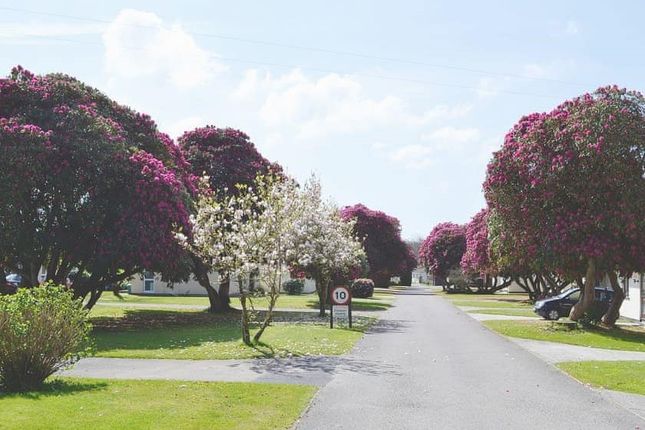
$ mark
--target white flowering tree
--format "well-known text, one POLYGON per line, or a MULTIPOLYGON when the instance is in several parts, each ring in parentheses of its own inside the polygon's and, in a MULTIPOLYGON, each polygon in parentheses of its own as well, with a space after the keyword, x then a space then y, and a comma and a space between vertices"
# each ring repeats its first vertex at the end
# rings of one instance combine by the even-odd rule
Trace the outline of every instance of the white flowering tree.
POLYGON ((309 276, 315 279, 319 302, 320 316, 324 316, 330 284, 337 278, 347 277, 354 270, 360 267, 362 261, 365 257, 362 245, 353 234, 354 220, 345 221, 341 218, 339 209, 330 202, 322 199, 320 181, 313 175, 304 186, 300 193, 303 209, 300 216, 294 219, 292 227, 288 231, 286 236, 287 250, 287 258, 292 268, 304 271, 309 276))
POLYGON ((237 196, 230 196, 219 199, 213 195, 200 197, 197 214, 192 218, 193 228, 193 240, 190 246, 216 270, 237 278, 242 308, 242 340, 247 344, 257 343, 265 330, 271 323, 273 312, 287 268, 287 249, 285 240, 296 222, 302 216, 304 209, 300 191, 296 183, 288 179, 269 175, 257 177, 253 187, 241 186, 237 196), (268 304, 268 309, 251 342, 250 327, 253 316, 253 295, 249 280, 256 276, 265 291, 268 304))

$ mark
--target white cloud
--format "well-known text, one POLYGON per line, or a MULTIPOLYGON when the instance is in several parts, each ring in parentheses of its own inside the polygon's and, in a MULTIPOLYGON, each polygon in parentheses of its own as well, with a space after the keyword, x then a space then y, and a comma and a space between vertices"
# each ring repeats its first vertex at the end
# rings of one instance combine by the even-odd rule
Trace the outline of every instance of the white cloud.
POLYGON ((566 22, 565 31, 566 33, 571 35, 575 35, 579 33, 580 29, 578 22, 574 20, 570 20, 566 22))
POLYGON ((447 153, 454 154, 459 154, 460 157, 466 154, 479 154, 480 148, 481 133, 479 129, 475 128, 457 128, 449 126, 445 126, 429 132, 422 134, 419 142, 389 149, 381 144, 378 148, 372 147, 387 158, 396 163, 402 164, 407 168, 424 168, 433 164, 436 159, 444 159, 447 153))
POLYGON ((218 72, 223 70, 223 66, 217 63, 208 52, 199 47, 189 33, 185 32, 179 24, 166 25, 160 17, 153 13, 124 8, 107 28, 103 34, 103 41, 106 49, 105 58, 107 71, 112 77, 129 78, 137 78, 161 75, 179 88, 191 88, 207 83, 218 72))
POLYGON ((410 145, 406 145, 391 152, 389 155, 390 160, 403 165, 407 168, 424 168, 430 166, 434 161, 436 151, 430 145, 416 144, 412 144, 410 145))
POLYGON ((170 124, 166 130, 161 130, 167 133, 172 137, 176 139, 182 135, 186 131, 192 130, 198 127, 207 125, 204 119, 200 116, 190 116, 179 120, 170 124))
POLYGON ((275 76, 270 73, 261 74, 258 70, 248 70, 232 95, 232 99, 240 102, 258 105, 260 119, 268 128, 294 128, 298 138, 305 139, 318 138, 334 133, 355 133, 394 125, 398 127, 417 128, 442 119, 456 118, 466 115, 472 107, 468 105, 447 106, 440 105, 419 114, 411 112, 409 107, 401 98, 391 95, 384 95, 376 97, 369 95, 363 86, 354 76, 331 73, 317 79, 308 77, 298 68, 280 76, 275 76))

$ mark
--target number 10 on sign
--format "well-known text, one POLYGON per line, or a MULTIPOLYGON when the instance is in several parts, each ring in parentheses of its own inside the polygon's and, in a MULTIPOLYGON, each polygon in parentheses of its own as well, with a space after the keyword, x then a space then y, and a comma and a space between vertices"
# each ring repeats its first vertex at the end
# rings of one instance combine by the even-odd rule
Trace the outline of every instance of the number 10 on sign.
POLYGON ((334 320, 335 316, 339 320, 348 321, 349 327, 352 328, 351 296, 351 294, 348 288, 344 286, 337 286, 331 289, 330 294, 331 309, 330 314, 330 328, 333 328, 334 320))

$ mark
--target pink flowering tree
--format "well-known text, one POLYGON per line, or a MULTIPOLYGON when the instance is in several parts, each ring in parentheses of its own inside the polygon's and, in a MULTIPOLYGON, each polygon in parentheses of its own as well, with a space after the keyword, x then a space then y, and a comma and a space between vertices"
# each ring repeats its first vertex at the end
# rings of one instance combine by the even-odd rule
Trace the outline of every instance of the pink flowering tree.
POLYGON ((476 214, 466 226, 465 231, 466 248, 460 262, 460 266, 463 272, 472 278, 479 278, 476 284, 478 288, 478 292, 487 293, 491 293, 507 287, 511 284, 512 278, 498 268, 494 263, 490 255, 490 247, 488 225, 488 209, 484 208, 476 214))
POLYGON ((75 271, 73 286, 75 296, 88 297, 88 308, 95 303, 106 286, 116 284, 145 269, 160 272, 170 280, 184 278, 188 275, 183 250, 175 239, 175 233, 189 230, 189 209, 190 193, 195 190, 185 161, 171 139, 160 133, 150 118, 119 105, 94 89, 69 76, 57 74, 38 76, 16 66, 8 78, 0 79, 0 171, 4 172, 0 186, 0 260, 6 269, 20 273, 26 286, 37 285, 39 269, 46 268, 46 278, 61 284, 75 271))
POLYGON ((394 276, 411 277, 411 273, 416 265, 416 261, 408 246, 401 238, 401 229, 399 220, 380 211, 372 210, 361 204, 348 206, 341 209, 341 217, 346 220, 355 220, 354 233, 362 242, 368 259, 369 271, 368 275, 374 282, 376 286, 383 287, 389 286, 390 278, 394 276))
POLYGON ((484 187, 487 203, 497 218, 501 242, 506 243, 506 255, 513 261, 530 267, 537 273, 556 272, 569 279, 584 280, 584 289, 580 300, 572 309, 570 318, 576 321, 592 308, 594 297, 593 289, 599 279, 607 275, 614 291, 614 298, 609 310, 603 317, 603 322, 611 326, 615 323, 624 296, 617 279, 617 273, 627 274, 645 269, 645 146, 645 98, 639 93, 614 87, 599 88, 596 92, 567 101, 550 112, 523 117, 506 136, 502 149, 496 153, 488 168, 484 187))
POLYGON ((436 225, 421 245, 419 252, 419 260, 429 273, 432 273, 437 283, 444 286, 444 288, 449 287, 447 279, 451 270, 459 269, 461 260, 464 254, 466 247, 465 230, 464 226, 449 222, 445 222, 436 225))
MULTIPOLYGON (((220 128, 213 126, 204 126, 184 133, 178 140, 179 145, 190 166, 190 172, 196 176, 208 176, 206 193, 214 193, 217 198, 224 198, 239 195, 240 186, 252 186, 258 175, 265 175, 269 174, 281 176, 282 168, 276 163, 272 163, 262 156, 248 136, 244 132, 230 128, 220 128)), ((220 281, 217 291, 211 284, 208 274, 215 268, 194 254, 191 254, 194 265, 194 274, 196 279, 207 291, 209 298, 211 311, 221 311, 230 309, 230 276, 224 271, 220 270, 220 281)))

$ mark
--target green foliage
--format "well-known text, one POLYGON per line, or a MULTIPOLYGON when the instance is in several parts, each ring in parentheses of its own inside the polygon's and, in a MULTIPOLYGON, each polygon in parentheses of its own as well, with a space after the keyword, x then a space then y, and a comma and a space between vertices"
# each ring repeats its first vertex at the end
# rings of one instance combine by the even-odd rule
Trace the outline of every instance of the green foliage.
POLYGON ((373 296, 374 288, 374 282, 370 279, 355 279, 350 286, 350 290, 353 298, 369 298, 373 296))
POLYGON ((284 282, 282 287, 285 292, 289 295, 299 295, 303 292, 304 286, 304 281, 301 279, 294 279, 284 282))
POLYGON ((83 310, 81 301, 73 299, 72 293, 65 287, 49 284, 29 289, 21 289, 14 295, 0 297, 0 386, 4 391, 17 392, 26 391, 40 388, 45 379, 59 369, 76 361, 84 352, 90 328, 87 317, 87 311, 83 310))

